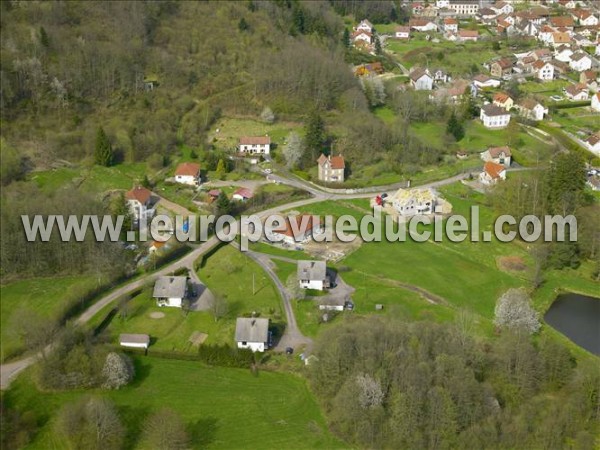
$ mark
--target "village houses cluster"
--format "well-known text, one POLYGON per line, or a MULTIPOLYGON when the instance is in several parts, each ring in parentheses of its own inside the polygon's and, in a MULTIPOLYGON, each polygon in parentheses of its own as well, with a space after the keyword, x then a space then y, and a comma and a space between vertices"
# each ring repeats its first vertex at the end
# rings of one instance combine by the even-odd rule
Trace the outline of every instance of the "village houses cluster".
MULTIPOLYGON (((369 20, 364 19, 355 27, 351 38, 357 48, 374 53, 373 43, 377 39, 384 43, 388 40, 407 41, 424 38, 435 43, 444 40, 459 43, 496 40, 505 41, 511 37, 527 39, 536 43, 530 50, 504 55, 497 55, 482 65, 479 72, 468 77, 456 78, 445 70, 432 66, 412 66, 409 70, 409 87, 419 91, 429 91, 431 99, 457 104, 467 95, 480 99, 479 120, 488 129, 505 129, 517 115, 526 120, 539 122, 547 119, 550 107, 561 102, 589 102, 590 112, 600 112, 600 2, 555 0, 540 2, 505 1, 487 2, 476 0, 439 0, 425 2, 403 2, 404 7, 410 10, 411 17, 407 24, 397 26, 393 32, 379 33, 369 20), (517 100, 504 91, 487 94, 506 87, 513 82, 520 84, 530 82, 547 83, 562 79, 566 84, 560 93, 549 98, 527 93, 517 100)), ((360 65, 354 73, 359 76, 378 76, 384 71, 379 62, 360 65)), ((576 138, 593 152, 599 153, 598 130, 576 138)))
MULTIPOLYGON (((350 33, 351 43, 360 50, 375 56, 378 47, 385 44, 387 40, 406 41, 423 38, 434 43, 446 41, 462 44, 492 40, 503 41, 512 36, 526 38, 536 43, 526 51, 494 56, 470 76, 457 77, 440 67, 415 65, 408 70, 405 88, 428 92, 429 100, 457 104, 467 96, 475 99, 479 109, 478 119, 485 128, 492 130, 507 128, 513 120, 538 122, 550 119, 548 99, 533 95, 512 96, 508 87, 511 83, 550 83, 558 79, 567 82, 560 96, 550 97, 555 102, 584 102, 591 114, 600 112, 600 5, 589 1, 547 0, 544 5, 531 3, 527 8, 519 8, 520 1, 438 0, 425 2, 403 2, 404 6, 410 10, 411 18, 405 25, 399 25, 391 32, 380 34, 368 19, 361 20, 350 33)), ((373 200, 373 206, 384 207, 399 220, 417 215, 433 215, 444 202, 433 189, 403 189, 391 194, 379 194, 373 200)), ((282 225, 265 230, 267 238, 295 249, 313 240, 313 236, 323 232, 323 225, 313 216, 299 214, 287 218, 282 225)), ((263 353, 273 345, 270 319, 253 317, 237 317, 234 338, 238 348, 263 353)), ((509 145, 490 146, 479 154, 483 168, 473 182, 485 188, 505 180, 507 172, 513 162, 513 152, 509 145)), ((296 281, 298 288, 316 292, 334 292, 338 279, 325 260, 301 260, 296 263, 296 281)), ((152 297, 158 306, 182 308, 195 296, 190 279, 184 276, 163 276, 156 279, 152 297)), ((238 158, 253 164, 272 157, 273 143, 268 135, 258 136, 241 136, 232 158, 238 158)), ((324 184, 340 184, 346 182, 347 164, 342 154, 322 153, 315 162, 317 179, 324 184)), ((138 185, 124 194, 135 221, 155 215, 156 200, 150 190, 138 185)), ((178 165, 173 175, 173 182, 199 189, 205 181, 201 165, 195 162, 185 162, 178 165)), ((340 311, 354 307, 347 296, 323 295, 313 297, 320 310, 340 311)), ((356 77, 380 77, 386 73, 381 60, 353 67, 356 77)), ((120 345, 147 349, 151 339, 148 335, 122 334, 120 345)), ((592 151, 600 155, 600 130, 592 130, 591 134, 579 140, 592 151)), ((235 201, 244 202, 255 196, 250 188, 240 187, 229 196, 235 201)), ((210 189, 206 193, 212 202, 223 192, 219 189, 210 189)), ((600 182, 596 177, 588 181, 593 189, 600 189, 600 182)), ((457 152, 457 159, 468 157, 465 152, 457 152)))

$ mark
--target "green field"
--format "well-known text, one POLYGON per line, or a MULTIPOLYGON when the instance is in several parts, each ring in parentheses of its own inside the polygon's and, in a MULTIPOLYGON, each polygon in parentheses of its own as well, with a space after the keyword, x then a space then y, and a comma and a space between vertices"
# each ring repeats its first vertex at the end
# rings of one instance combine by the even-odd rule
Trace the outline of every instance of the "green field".
MULTIPOLYGON (((440 37, 440 42, 433 42, 425 40, 424 33, 413 33, 413 37, 408 41, 391 40, 386 45, 386 49, 405 66, 409 68, 414 66, 433 67, 445 69, 454 76, 470 74, 474 65, 483 71, 482 64, 497 56, 498 52, 493 50, 491 42, 475 42, 457 43, 446 41, 440 37)), ((506 54, 507 50, 502 50, 499 54, 506 54)))
POLYGON ((52 192, 58 189, 73 185, 85 191, 93 193, 102 193, 115 189, 131 189, 134 184, 141 182, 148 169, 145 163, 136 163, 134 164, 120 164, 110 167, 95 166, 76 168, 62 168, 44 171, 33 172, 30 178, 42 189, 48 192, 52 192))
MULTIPOLYGON (((499 295, 510 287, 529 287, 533 271, 531 259, 524 244, 520 242, 501 243, 494 239, 490 242, 470 242, 454 243, 445 238, 441 243, 432 242, 418 243, 411 240, 404 242, 379 242, 363 243, 359 248, 337 264, 343 279, 357 290, 352 296, 355 306, 353 314, 387 314, 409 320, 425 319, 439 321, 453 320, 457 312, 463 309, 473 314, 479 328, 489 335, 494 331, 491 322, 496 301, 499 295), (525 266, 524 270, 514 271, 500 268, 500 261, 506 257, 518 258, 525 266), (435 304, 410 288, 420 288, 440 298, 435 304), (385 305, 383 311, 374 311, 377 303, 385 305)), ((544 312, 561 289, 597 296, 598 284, 591 281, 592 265, 586 263, 578 270, 548 271, 545 284, 535 292, 533 299, 537 310, 544 312)), ((453 214, 459 214, 469 219, 471 205, 479 205, 480 231, 491 231, 495 214, 485 203, 486 197, 458 183, 440 188, 441 195, 453 205, 453 214)), ((305 334, 315 336, 327 325, 319 324, 321 314, 310 302, 302 301, 295 305, 298 323, 305 334)), ((326 201, 301 208, 304 212, 318 214, 351 214, 360 219, 361 213, 345 202, 326 201)), ((543 332, 553 334, 553 330, 545 327, 543 332)))
POLYGON ((557 123, 566 131, 575 135, 582 130, 586 132, 593 132, 600 129, 600 114, 591 112, 589 108, 585 107, 578 108, 572 108, 559 110, 552 115, 552 120, 557 123))
POLYGON ((82 277, 73 276, 69 277, 41 278, 21 280, 0 286, 0 317, 2 350, 1 355, 2 362, 6 358, 23 350, 21 344, 11 331, 11 316, 22 307, 30 308, 42 316, 55 320, 61 318, 65 308, 83 294, 94 286, 94 280, 90 277, 82 277))
POLYGON ((261 371, 256 377, 247 369, 208 367, 196 362, 159 359, 139 356, 136 360, 137 379, 132 386, 116 391, 72 391, 61 393, 43 393, 38 391, 28 375, 20 377, 3 397, 5 403, 21 411, 28 411, 41 427, 29 449, 69 449, 63 437, 56 433, 52 417, 61 406, 86 394, 104 395, 114 401, 128 430, 127 448, 140 448, 136 445, 144 418, 151 412, 161 407, 168 406, 180 414, 193 438, 193 448, 222 449, 344 448, 343 444, 333 437, 327 429, 322 413, 303 379, 292 374, 261 371))

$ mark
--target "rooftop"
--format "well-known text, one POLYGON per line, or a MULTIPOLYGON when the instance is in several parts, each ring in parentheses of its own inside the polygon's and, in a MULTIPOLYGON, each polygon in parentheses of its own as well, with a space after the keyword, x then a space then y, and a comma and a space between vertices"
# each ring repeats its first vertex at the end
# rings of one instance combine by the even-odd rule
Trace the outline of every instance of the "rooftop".
POLYGON ((326 263, 323 261, 310 261, 302 260, 298 261, 297 268, 297 276, 299 280, 325 280, 326 276, 326 263))
POLYGON ((187 284, 187 278, 182 276, 162 276, 157 279, 153 291, 153 298, 183 298, 185 295, 187 284))
POLYGON ((141 186, 136 186, 131 190, 126 192, 125 198, 129 200, 136 200, 145 205, 151 197, 152 194, 151 191, 141 186))
POLYGON ((269 319, 265 318, 237 318, 236 323, 235 338, 236 342, 268 342, 268 337, 269 319))
POLYGON ((240 141, 239 141, 241 145, 268 145, 272 142, 269 136, 242 136, 244 137, 240 137, 240 141))
POLYGON ((178 165, 175 172, 175 175, 184 176, 196 176, 200 170, 200 165, 196 163, 189 162, 185 162, 178 165))

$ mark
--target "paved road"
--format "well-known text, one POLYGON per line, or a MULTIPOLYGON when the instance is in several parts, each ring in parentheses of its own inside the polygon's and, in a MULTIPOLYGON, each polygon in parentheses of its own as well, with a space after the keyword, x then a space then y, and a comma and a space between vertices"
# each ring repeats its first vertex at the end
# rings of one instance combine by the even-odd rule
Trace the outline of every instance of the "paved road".
MULTIPOLYGON (((214 247, 219 241, 216 237, 212 237, 178 260, 167 265, 155 272, 149 274, 118 287, 92 305, 76 319, 76 324, 81 325, 87 323, 92 317, 105 307, 123 296, 152 282, 161 276, 171 274, 176 270, 182 268, 193 269, 195 261, 214 247)), ((333 194, 324 192, 311 184, 295 179, 277 178, 283 183, 306 190, 315 196, 314 197, 267 209, 257 214, 261 217, 287 210, 330 199, 334 200, 339 199, 368 198, 373 196, 373 193, 333 194)), ((282 298, 288 324, 286 331, 276 350, 289 346, 293 347, 303 343, 310 345, 311 340, 303 336, 298 328, 287 291, 282 287, 281 283, 269 265, 260 262, 260 257, 255 254, 254 258, 274 281, 282 293, 282 298)), ((26 358, 8 363, 0 366, 0 389, 6 389, 19 372, 33 364, 36 360, 36 356, 31 356, 26 358)), ((466 174, 461 174, 450 178, 426 184, 419 187, 434 188, 453 183, 464 178, 466 174)), ((377 188, 378 193, 395 189, 394 185, 377 188)), ((50 344, 45 350, 51 350, 50 344)))

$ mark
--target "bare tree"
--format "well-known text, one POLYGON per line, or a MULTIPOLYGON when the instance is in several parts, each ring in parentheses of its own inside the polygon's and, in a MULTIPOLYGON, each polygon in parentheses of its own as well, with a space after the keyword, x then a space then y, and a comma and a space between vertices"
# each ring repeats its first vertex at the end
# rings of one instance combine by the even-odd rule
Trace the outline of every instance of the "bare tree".
POLYGON ((285 159, 287 168, 290 169, 297 167, 301 160, 304 154, 305 148, 304 142, 300 136, 297 133, 293 132, 288 135, 287 143, 283 150, 283 155, 285 159))
POLYGON ((189 448, 190 438, 186 430, 185 425, 178 414, 170 408, 162 408, 147 418, 143 428, 143 440, 148 447, 160 450, 179 450, 189 448))
POLYGON ((210 302, 209 306, 209 310, 213 317, 216 322, 227 315, 229 311, 229 305, 226 299, 218 295, 214 295, 210 302))
POLYGON ((266 106, 261 113, 260 118, 265 122, 270 124, 274 122, 276 118, 276 117, 271 108, 267 106, 266 106))
POLYGON ((74 404, 68 404, 60 411, 57 423, 58 429, 69 441, 74 448, 83 448, 97 450, 109 450, 121 448, 124 440, 125 430, 120 420, 115 407, 111 401, 105 398, 85 398, 74 404))
POLYGON ((286 281, 286 288, 290 296, 294 300, 301 300, 305 298, 305 290, 300 287, 297 276, 295 274, 291 274, 286 281))

